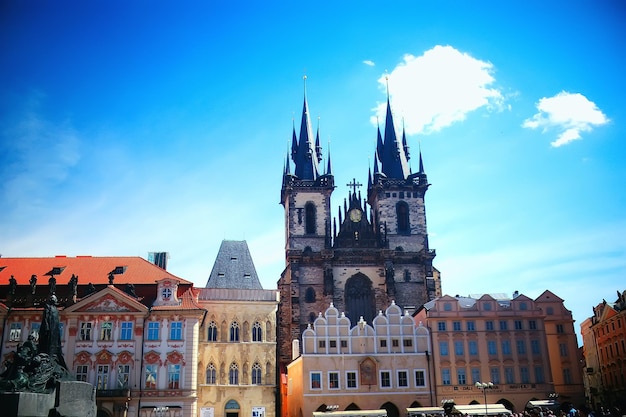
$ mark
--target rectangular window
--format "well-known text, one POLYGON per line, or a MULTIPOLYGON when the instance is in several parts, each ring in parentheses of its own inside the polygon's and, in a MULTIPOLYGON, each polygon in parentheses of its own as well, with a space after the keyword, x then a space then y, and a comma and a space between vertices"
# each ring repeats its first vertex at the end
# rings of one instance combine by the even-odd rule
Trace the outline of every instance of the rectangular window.
POLYGON ((160 324, 159 322, 151 321, 152 322, 148 322, 148 327, 147 340, 159 340, 160 338, 160 324))
POLYGON ((521 330, 523 329, 522 322, 521 320, 515 320, 514 323, 515 330, 521 330))
POLYGON ((448 342, 444 341, 440 341, 439 344, 440 355, 443 356, 448 356, 449 353, 448 348, 448 342))
POLYGON ((31 325, 31 331, 30 333, 38 339, 40 327, 41 327, 41 323, 37 322, 33 322, 31 325))
POLYGON ((182 340, 182 324, 184 324, 180 321, 170 322, 170 340, 182 340))
POLYGON ((442 384, 445 385, 451 385, 451 378, 450 369, 448 368, 443 368, 441 369, 442 377, 442 384))
POLYGON ((562 334, 564 333, 564 328, 563 324, 558 324, 557 323, 556 328, 557 333, 562 334))
POLYGON ((528 326, 530 330, 536 330, 537 328, 537 322, 534 320, 529 320, 528 322, 528 326))
POLYGON ((488 351, 490 355, 497 355, 498 353, 498 342, 497 342, 494 340, 491 340, 487 341, 487 351, 488 351))
POLYGON ((536 366, 534 370, 535 372, 535 382, 539 384, 540 383, 544 383, 545 381, 545 379, 543 369, 541 366, 536 366))
POLYGON ((80 327, 80 340, 84 341, 88 341, 92 340, 91 337, 92 323, 90 322, 81 322, 80 327))
POLYGON ((96 389, 99 390, 104 390, 108 388, 109 369, 109 365, 98 365, 97 368, 97 374, 96 389))
POLYGON ((499 323, 499 329, 502 331, 504 331, 508 329, 507 321, 505 320, 500 320, 499 323))
POLYGON ((76 379, 77 381, 88 382, 88 365, 78 365, 76 368, 76 379))
POLYGON ((399 340, 397 339, 392 339, 392 347, 398 347, 399 345, 399 340))
POLYGON ((348 371, 346 374, 346 384, 347 388, 357 388, 357 381, 356 372, 352 371, 348 371))
POLYGON ((530 380, 529 371, 527 367, 520 367, 520 375, 521 383, 526 384, 530 383, 530 380))
POLYGON ((517 352, 519 355, 523 355, 526 354, 526 345, 524 340, 517 340, 516 342, 517 352))
POLYGON ((120 335, 120 340, 132 340, 133 338, 133 323, 131 322, 121 322, 120 335))
POLYGON ((318 343, 319 348, 321 349, 325 349, 326 345, 325 340, 319 340, 318 343))
POLYGON ((391 378, 390 371, 381 371, 380 373, 381 387, 384 388, 390 388, 391 386, 391 378))
POLYGON ((533 355, 539 355, 540 353, 540 347, 539 340, 535 339, 533 340, 531 340, 531 351, 533 355))
POLYGON ((168 367, 168 389, 180 389, 180 382, 181 364, 169 364, 168 367))
POLYGON ((112 340, 112 322, 103 322, 101 323, 100 334, 100 340, 104 341, 108 341, 112 340))
POLYGON ((321 373, 319 372, 312 372, 311 371, 310 376, 311 389, 321 389, 321 373))
POLYGON ((415 373, 415 386, 418 387, 423 387, 426 385, 425 382, 425 371, 423 370, 416 370, 415 373))
POLYGON ((455 341, 454 343, 455 355, 460 356, 464 355, 464 346, 463 341, 455 341))
POLYGON ((405 388, 409 386, 408 381, 408 372, 403 370, 404 371, 398 371, 397 373, 398 383, 398 387, 401 388, 405 388))
POLYGON ((157 385, 157 370, 158 365, 154 364, 150 364, 152 365, 146 365, 145 380, 145 388, 148 389, 156 389, 157 385))
POLYGON ((467 321, 466 324, 467 331, 475 331, 475 322, 473 321, 467 321))
POLYGON ((568 356, 568 352, 567 345, 566 343, 560 343, 559 346, 560 357, 566 357, 568 356))
POLYGON ((493 331, 494 329, 494 322, 492 321, 486 321, 486 330, 489 331, 493 331))
POLYGON ((11 323, 10 330, 9 341, 20 341, 22 325, 21 323, 17 323, 13 322, 15 323, 11 323))
POLYGON ((572 379, 570 369, 566 368, 564 368, 563 371, 563 379, 565 384, 570 384, 572 383, 572 379))
POLYGON ((510 341, 506 340, 503 340, 501 344, 502 348, 502 354, 505 355, 510 355, 511 353, 511 345, 510 341))
POLYGON ((438 330, 441 331, 446 331, 446 322, 444 321, 439 321, 438 324, 438 330))
POLYGON ((330 340, 329 343, 329 347, 332 348, 336 348, 337 346, 336 340, 330 340))
POLYGON ((458 385, 467 385, 466 372, 465 368, 457 368, 457 377, 458 385))
POLYGON ((471 372, 472 384, 474 384, 481 381, 480 374, 480 368, 471 368, 471 372))
POLYGON ((339 373, 337 372, 329 372, 328 376, 329 378, 329 389, 339 389, 339 373))
POLYGON ((453 331, 461 331, 461 322, 459 321, 453 321, 453 331))
POLYGON ((406 347, 412 347, 412 339, 403 339, 403 346, 406 347))
POLYGON ((347 348, 348 344, 347 345, 347 340, 341 340, 340 343, 341 348, 347 348))
POLYGON ((493 367, 491 368, 490 369, 490 376, 491 382, 493 382, 495 384, 500 384, 500 371, 499 367, 493 367))
POLYGON ((511 384, 514 383, 514 371, 512 367, 506 367, 504 368, 505 376, 505 381, 507 384, 511 384))
POLYGON ((130 365, 118 365, 117 380, 117 388, 120 389, 125 389, 129 388, 130 365))
POLYGON ((381 348, 385 348, 387 347, 387 343, 386 339, 380 339, 380 346, 381 348))
POLYGON ((468 350, 470 355, 474 356, 478 355, 478 346, 477 341, 473 340, 469 340, 471 341, 468 341, 468 350))

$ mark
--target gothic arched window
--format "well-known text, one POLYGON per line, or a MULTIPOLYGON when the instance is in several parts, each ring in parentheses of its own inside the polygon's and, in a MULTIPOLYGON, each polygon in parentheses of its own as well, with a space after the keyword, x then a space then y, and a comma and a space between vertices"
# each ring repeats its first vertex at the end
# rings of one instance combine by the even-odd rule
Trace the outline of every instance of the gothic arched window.
POLYGON ((305 205, 305 234, 316 234, 316 209, 315 205, 311 202, 307 202, 305 205))
POLYGON ((217 324, 213 321, 212 321, 208 324, 207 329, 207 341, 212 342, 218 341, 217 340, 217 324))
POLYGON ((233 362, 230 366, 229 373, 229 384, 232 385, 238 385, 239 383, 239 371, 238 366, 237 364, 233 362))
POLYGON ((396 206, 397 224, 398 234, 410 234, 409 212, 409 208, 407 203, 403 201, 399 201, 396 206))
POLYGON ((255 342, 262 342, 262 328, 260 323, 256 321, 253 325, 252 330, 252 341, 255 342))
POLYGON ((229 341, 232 342, 239 342, 240 332, 239 322, 234 322, 231 324, 230 331, 230 337, 229 341))
POLYGON ((216 369, 215 364, 211 363, 207 366, 206 373, 206 384, 216 384, 216 369))
POLYGON ((258 363, 254 363, 252 367, 252 385, 261 385, 262 383, 262 369, 260 364, 258 363))
POLYGON ((362 273, 358 273, 346 280, 345 290, 346 314, 350 319, 354 323, 358 322, 359 318, 362 316, 366 322, 371 323, 375 315, 375 308, 374 291, 372 287, 372 282, 367 276, 362 273))
POLYGON ((312 287, 308 287, 305 292, 305 302, 308 303, 314 303, 316 300, 316 296, 315 291, 312 287))

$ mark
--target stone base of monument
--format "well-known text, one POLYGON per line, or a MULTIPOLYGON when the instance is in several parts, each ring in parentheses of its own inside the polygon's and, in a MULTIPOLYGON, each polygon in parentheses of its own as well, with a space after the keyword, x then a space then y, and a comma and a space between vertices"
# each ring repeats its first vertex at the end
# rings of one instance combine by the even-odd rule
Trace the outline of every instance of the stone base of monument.
POLYGON ((75 381, 62 381, 57 383, 55 390, 50 393, 12 392, 6 392, 0 393, 0 415, 8 417, 80 417, 96 417, 97 411, 95 389, 93 385, 85 382, 75 381))

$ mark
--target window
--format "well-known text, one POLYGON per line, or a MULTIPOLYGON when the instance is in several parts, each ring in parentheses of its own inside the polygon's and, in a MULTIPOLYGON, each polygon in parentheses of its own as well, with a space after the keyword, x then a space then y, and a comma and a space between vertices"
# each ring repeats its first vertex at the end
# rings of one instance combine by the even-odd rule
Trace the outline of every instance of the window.
POLYGON ((530 380, 529 371, 527 367, 520 367, 520 373, 521 383, 526 384, 530 383, 530 380))
POLYGON ((495 384, 500 384, 500 369, 497 367, 491 367, 490 370, 491 382, 493 382, 495 384))
POLYGON ((318 343, 319 348, 324 349, 326 346, 325 340, 319 340, 318 343))
POLYGON ((18 341, 20 340, 22 325, 21 323, 11 323, 9 341, 18 341))
POLYGON ((346 382, 347 388, 357 388, 357 385, 356 372, 352 371, 348 371, 346 374, 346 382))
POLYGON ((305 302, 308 303, 314 303, 316 300, 316 296, 315 291, 312 287, 308 287, 305 292, 305 302))
POLYGON ((235 362, 230 365, 229 372, 229 384, 232 385, 238 385, 239 383, 239 371, 238 366, 235 362))
POLYGON ((468 350, 470 355, 474 356, 478 355, 478 346, 477 341, 473 340, 469 340, 471 341, 468 341, 468 350))
POLYGON ((448 342, 442 341, 439 342, 440 355, 443 356, 448 356, 449 353, 448 348, 448 342))
POLYGON ((528 328, 531 330, 536 330, 537 328, 537 322, 534 320, 529 320, 528 323, 528 328))
POLYGON ((504 368, 505 374, 505 381, 507 384, 511 384, 514 383, 514 371, 512 367, 506 367, 504 368))
POLYGON ((494 329, 494 322, 492 321, 486 321, 486 330, 489 331, 493 331, 494 329))
POLYGON ((85 341, 89 341, 91 340, 91 336, 92 324, 91 322, 81 322, 80 327, 80 340, 85 341))
POLYGON ((416 370, 415 373, 415 386, 418 387, 423 387, 426 385, 425 382, 425 371, 423 370, 416 370))
POLYGON ((461 356, 464 355, 464 346, 463 341, 455 341, 454 343, 455 355, 461 356))
POLYGON ((466 324, 467 331, 475 331, 475 322, 473 321, 467 321, 466 324))
POLYGON ((502 354, 505 355, 510 355, 511 353, 511 345, 510 341, 506 340, 503 340, 501 346, 502 344, 502 354))
POLYGON ((467 385, 466 372, 465 368, 457 368, 457 380, 459 385, 467 385))
POLYGON ((103 322, 101 323, 100 336, 100 340, 105 341, 110 341, 112 338, 112 322, 103 322))
POLYGON ((254 363, 252 367, 251 373, 252 375, 252 384, 255 385, 261 385, 262 383, 262 369, 260 364, 258 363, 254 363))
POLYGON ((386 339, 380 339, 380 347, 383 348, 387 347, 387 343, 386 339))
POLYGON ((560 343, 559 346, 560 357, 567 357, 568 355, 568 351, 567 344, 565 343, 560 343))
POLYGON ((109 369, 109 365, 98 365, 97 368, 97 372, 96 389, 99 390, 104 390, 108 388, 109 369))
POLYGON ((461 331, 461 322, 459 321, 453 321, 453 330, 456 331, 461 331))
POLYGON ((133 323, 131 322, 123 322, 121 323, 120 334, 120 340, 132 340, 133 338, 133 323))
POLYGON ((305 205, 305 234, 316 234, 316 208, 314 204, 308 201, 305 205))
POLYGON ((403 339, 403 346, 406 347, 412 347, 412 339, 403 339))
POLYGON ((547 315, 552 315, 554 314, 554 310, 553 307, 547 307, 546 311, 547 315))
POLYGON ((500 320, 499 323, 499 329, 502 331, 504 331, 508 329, 507 323, 508 322, 504 320, 500 320))
POLYGON ((556 327, 556 332, 560 334, 563 334, 564 332, 564 328, 563 324, 557 324, 556 327))
POLYGON ((217 324, 213 321, 212 321, 208 324, 207 329, 207 341, 212 342, 218 341, 217 340, 217 324))
POLYGON ((446 302, 445 304, 444 302, 444 311, 452 311, 452 304, 450 302, 446 302))
POLYGON ((442 374, 442 384, 445 385, 451 385, 450 369, 448 368, 442 368, 441 372, 442 374))
POLYGON ((157 366, 159 366, 155 364, 151 364, 146 366, 145 381, 145 388, 148 389, 156 389, 157 376, 157 366))
POLYGON ((490 303, 486 303, 483 305, 483 309, 486 311, 491 311, 492 308, 492 304, 490 303))
POLYGON ((535 339, 534 339, 532 340, 531 341, 531 351, 533 355, 539 355, 540 353, 540 347, 539 340, 535 339))
POLYGON ((329 347, 331 348, 335 348, 337 347, 337 343, 336 340, 330 340, 329 343, 329 347))
POLYGON ((41 325, 41 323, 37 322, 33 322, 31 325, 31 329, 30 334, 33 335, 38 341, 39 332, 41 325))
POLYGON ((78 381, 87 382, 88 380, 88 365, 78 365, 76 368, 76 380, 78 381))
POLYGON ((497 355, 497 342, 494 340, 490 340, 487 342, 488 348, 488 354, 491 355, 497 355))
POLYGON ((253 325, 252 330, 252 341, 255 342, 262 342, 262 327, 260 323, 256 321, 253 325))
POLYGON ((180 321, 175 321, 170 323, 170 340, 182 340, 182 327, 183 323, 180 321))
POLYGON ((520 310, 524 311, 528 309, 527 303, 523 302, 521 302, 520 305, 520 310))
POLYGON ((180 389, 180 382, 181 364, 169 364, 168 367, 168 389, 180 389))
POLYGON ((240 328, 238 322, 233 322, 230 327, 230 342, 239 342, 239 334, 240 328))
POLYGON ((514 322, 514 326, 515 330, 521 330, 523 329, 522 322, 521 320, 515 320, 514 322))
POLYGON ((129 388, 130 365, 118 365, 117 372, 117 388, 120 389, 125 389, 129 388))
POLYGON ((519 355, 523 355, 526 354, 526 345, 524 340, 517 340, 516 343, 517 352, 519 355))
POLYGON ((403 201, 399 201, 396 206, 397 224, 399 234, 406 234, 410 233, 409 212, 408 204, 403 201))
POLYGON ((535 370, 535 382, 538 383, 544 383, 545 381, 545 379, 543 369, 541 366, 536 366, 534 372, 535 370))
POLYGON ((403 388, 405 388, 409 386, 408 381, 408 372, 403 370, 397 372, 398 383, 398 387, 403 388))
POLYGON ((572 383, 572 379, 570 369, 568 368, 564 368, 563 371, 563 379, 565 384, 570 384, 572 383))
POLYGON ((147 339, 150 340, 159 340, 160 338, 160 324, 159 322, 151 321, 153 322, 148 322, 148 330, 147 339))
POLYGON ((321 389, 321 373, 319 372, 310 372, 311 389, 321 389))
POLYGON ((471 372, 472 384, 474 384, 481 381, 480 374, 480 368, 471 368, 471 372))
POLYGON ((347 348, 348 344, 347 345, 347 340, 341 340, 340 343, 341 348, 347 348))
POLYGON ((438 324, 438 330, 441 331, 446 331, 446 322, 444 321, 439 321, 438 324))
POLYGON ((329 389, 339 389, 339 373, 337 372, 329 372, 328 376, 329 378, 329 389))
POLYGON ((215 363, 211 363, 207 366, 206 373, 206 384, 216 384, 216 368, 214 364, 215 363))
POLYGON ((392 347, 398 347, 399 345, 399 340, 397 339, 392 339, 392 347))
POLYGON ((391 386, 391 379, 390 372, 388 371, 381 371, 380 373, 381 387, 384 388, 390 388, 391 386))

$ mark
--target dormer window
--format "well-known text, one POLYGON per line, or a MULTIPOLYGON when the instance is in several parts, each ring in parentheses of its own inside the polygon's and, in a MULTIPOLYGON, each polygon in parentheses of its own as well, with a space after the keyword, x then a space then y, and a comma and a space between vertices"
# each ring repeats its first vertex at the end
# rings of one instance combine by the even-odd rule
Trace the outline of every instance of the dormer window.
POLYGON ((45 275, 60 275, 63 271, 65 268, 65 266, 55 266, 45 275))
POLYGON ((168 300, 171 298, 172 294, 172 290, 169 288, 163 288, 161 292, 162 297, 164 300, 168 300))
POLYGON ((112 272, 111 270, 111 273, 116 275, 118 274, 122 274, 125 272, 126 268, 126 266, 116 266, 112 272))

